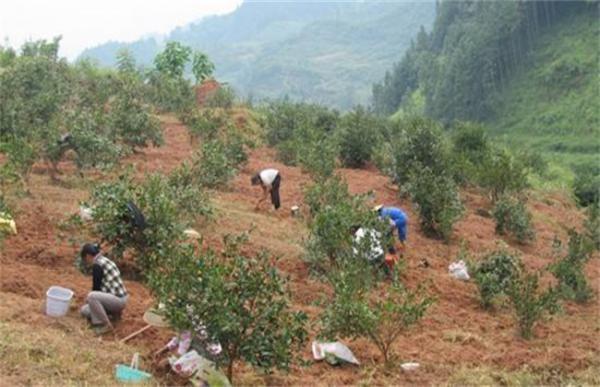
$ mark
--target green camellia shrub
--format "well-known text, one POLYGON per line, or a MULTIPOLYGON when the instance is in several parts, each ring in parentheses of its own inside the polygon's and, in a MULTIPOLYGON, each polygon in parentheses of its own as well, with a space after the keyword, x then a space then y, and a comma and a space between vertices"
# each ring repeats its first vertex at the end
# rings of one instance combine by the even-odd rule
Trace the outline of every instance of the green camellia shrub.
POLYGON ((191 142, 196 143, 198 139, 211 140, 217 138, 221 128, 227 124, 227 118, 223 115, 208 109, 193 109, 185 121, 188 127, 191 142))
POLYGON ((594 203, 593 203, 587 207, 587 217, 584 223, 587 237, 590 241, 592 245, 596 250, 600 250, 600 200, 594 203))
POLYGON ((496 203, 492 212, 494 218, 496 222, 496 233, 500 235, 511 234, 521 243, 526 243, 535 239, 535 233, 531 218, 531 214, 527 209, 523 201, 504 194, 496 203))
POLYGON ((393 276, 391 284, 383 284, 376 286, 376 282, 369 279, 373 274, 358 260, 348 262, 342 267, 330 274, 329 279, 334 291, 334 295, 325 300, 325 308, 320 318, 321 331, 320 336, 332 340, 340 338, 347 338, 351 339, 364 338, 374 344, 380 352, 386 365, 392 360, 393 356, 392 346, 403 333, 422 319, 428 309, 434 302, 434 298, 428 295, 425 288, 421 286, 414 290, 409 290, 400 283, 397 276, 393 276))
POLYGON ((90 199, 84 204, 93 210, 93 232, 100 237, 102 242, 111 245, 111 255, 116 259, 120 259, 127 250, 132 253, 137 264, 144 274, 161 267, 164 260, 183 236, 183 230, 199 217, 210 217, 212 208, 208 200, 208 196, 199 189, 197 185, 186 185, 189 180, 189 169, 182 167, 166 178, 159 174, 147 176, 143 183, 137 183, 130 175, 124 175, 114 181, 99 185, 92 190, 90 199), (144 216, 147 225, 141 227, 133 222, 132 214, 128 206, 131 202, 138 207, 144 216))
POLYGON ((534 324, 547 312, 554 313, 559 309, 557 292, 554 288, 549 288, 544 291, 538 290, 540 273, 520 273, 511 279, 510 283, 506 291, 510 299, 518 321, 520 334, 524 339, 528 339, 532 337, 534 324))
POLYGON ((205 106, 211 108, 218 108, 229 109, 233 107, 236 98, 234 90, 228 86, 221 86, 213 93, 208 96, 206 101, 205 106))
POLYGON ((188 245, 181 245, 168 259, 169 264, 161 271, 152 275, 150 285, 159 300, 165 304, 166 316, 173 327, 180 330, 205 331, 211 341, 220 343, 223 353, 217 360, 218 367, 224 366, 227 377, 233 382, 234 364, 242 360, 264 371, 275 369, 288 369, 305 343, 307 336, 305 325, 307 318, 303 312, 292 311, 289 292, 285 281, 273 265, 271 257, 265 251, 251 255, 243 253, 243 246, 247 239, 246 234, 235 236, 225 236, 223 252, 219 253, 211 249, 201 252, 188 245))
POLYGON ((528 187, 528 168, 522 161, 510 154, 507 150, 501 149, 497 149, 492 152, 491 156, 482 163, 479 172, 479 184, 484 188, 488 189, 493 201, 497 201, 503 194, 514 193, 519 193, 528 187))
POLYGON ((522 270, 522 264, 519 258, 506 250, 500 249, 489 254, 476 264, 470 266, 470 272, 479 289, 481 304, 484 308, 489 309, 492 305, 494 299, 500 296, 505 295, 512 281, 522 270))
POLYGON ((314 104, 300 103, 293 103, 286 100, 271 102, 262 108, 263 124, 267 132, 267 141, 269 145, 274 146, 285 141, 292 140, 295 136, 296 131, 302 126, 316 129, 320 133, 325 133, 329 134, 333 133, 338 123, 339 117, 339 113, 322 106, 314 104))
POLYGON ((111 103, 108 115, 108 124, 111 128, 111 137, 120 141, 134 151, 138 148, 146 147, 150 144, 158 147, 164 143, 163 135, 159 120, 151 113, 149 106, 145 105, 142 100, 135 95, 132 91, 123 89, 111 103))
POLYGON ((194 169, 200 185, 209 188, 223 187, 235 176, 238 167, 246 158, 243 146, 238 143, 229 143, 218 139, 206 141, 202 144, 201 151, 194 161, 194 169))
POLYGON ((562 298, 574 300, 579 303, 584 303, 589 301, 593 296, 593 291, 586 278, 584 270, 586 263, 590 260, 592 246, 589 239, 584 235, 578 233, 574 230, 570 230, 568 248, 567 254, 561 258, 559 258, 549 267, 550 271, 558 281, 558 289, 562 298))
POLYGON ((400 184, 404 184, 409 181, 411 173, 418 174, 426 168, 435 175, 445 174, 449 175, 450 157, 450 148, 439 125, 433 121, 421 118, 411 118, 411 119, 397 123, 400 128, 395 130, 392 140, 393 167, 393 179, 400 184))
POLYGON ((583 206, 588 206, 595 203, 600 202, 600 167, 596 164, 586 164, 575 167, 575 179, 573 184, 574 190, 574 194, 579 204, 583 206))
POLYGON ((448 241, 452 233, 454 224, 460 217, 464 210, 460 197, 457 185, 450 176, 436 174, 431 168, 425 167, 411 173, 408 182, 403 188, 408 192, 413 203, 417 206, 421 227, 425 233, 441 238, 448 241))
POLYGON ((343 165, 352 168, 360 168, 370 161, 375 147, 379 140, 379 129, 383 125, 382 121, 361 106, 358 106, 352 111, 343 116, 339 123, 339 136, 340 158, 343 165))

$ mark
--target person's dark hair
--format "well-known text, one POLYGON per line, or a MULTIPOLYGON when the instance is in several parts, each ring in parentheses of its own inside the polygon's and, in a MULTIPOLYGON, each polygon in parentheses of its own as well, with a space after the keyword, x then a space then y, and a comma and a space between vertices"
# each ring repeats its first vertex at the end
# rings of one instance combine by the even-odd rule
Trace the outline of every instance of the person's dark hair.
POLYGON ((251 184, 253 185, 257 185, 261 183, 261 179, 259 174, 255 174, 251 179, 251 184))
POLYGON ((396 250, 394 246, 392 245, 391 244, 388 248, 388 253, 391 254, 396 254, 396 250))
POLYGON ((99 244, 95 243, 88 243, 84 244, 79 255, 83 258, 88 255, 96 256, 100 252, 100 248, 99 244))

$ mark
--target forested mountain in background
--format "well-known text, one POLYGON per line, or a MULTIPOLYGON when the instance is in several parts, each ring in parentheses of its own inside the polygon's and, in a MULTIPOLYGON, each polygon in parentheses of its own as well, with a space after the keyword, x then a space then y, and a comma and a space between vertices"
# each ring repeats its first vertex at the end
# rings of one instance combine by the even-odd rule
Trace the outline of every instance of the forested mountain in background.
POLYGON ((497 135, 502 135, 509 144, 536 148, 563 166, 574 167, 583 164, 597 164, 600 150, 599 45, 599 3, 590 1, 445 1, 438 4, 435 23, 431 31, 421 30, 400 60, 373 89, 374 108, 377 112, 387 115, 423 114, 442 121, 467 120, 483 122, 497 135))
POLYGON ((408 47, 421 25, 429 27, 435 18, 435 5, 433 1, 406 2, 378 2, 368 1, 352 3, 328 2, 263 2, 245 1, 238 9, 227 15, 209 17, 184 27, 176 29, 163 38, 148 38, 130 43, 110 42, 84 51, 79 58, 94 58, 103 66, 114 66, 118 50, 127 46, 139 63, 148 66, 167 41, 175 40, 207 53, 216 66, 216 77, 221 81, 229 82, 239 94, 260 98, 274 98, 288 96, 293 99, 317 102, 345 109, 359 103, 369 103, 371 94, 371 85, 382 77, 386 70, 408 47))

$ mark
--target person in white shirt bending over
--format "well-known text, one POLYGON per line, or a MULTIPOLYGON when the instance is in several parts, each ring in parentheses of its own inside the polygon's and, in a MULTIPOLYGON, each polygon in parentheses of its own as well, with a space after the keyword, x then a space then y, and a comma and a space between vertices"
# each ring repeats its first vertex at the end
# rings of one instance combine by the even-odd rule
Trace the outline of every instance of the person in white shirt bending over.
POLYGON ((263 195, 257 203, 255 208, 258 210, 262 202, 266 200, 269 193, 271 197, 271 201, 273 205, 276 210, 280 208, 280 192, 279 192, 281 180, 281 176, 278 170, 270 168, 261 171, 252 177, 251 180, 252 185, 260 185, 263 190, 263 195))

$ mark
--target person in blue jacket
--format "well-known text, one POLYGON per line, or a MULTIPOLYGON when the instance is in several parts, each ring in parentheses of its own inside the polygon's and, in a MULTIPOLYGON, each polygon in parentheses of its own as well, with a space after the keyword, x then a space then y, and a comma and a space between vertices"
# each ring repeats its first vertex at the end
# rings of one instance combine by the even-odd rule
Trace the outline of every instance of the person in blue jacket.
POLYGON ((381 219, 386 219, 397 229, 398 233, 398 238, 404 246, 407 236, 407 228, 408 218, 405 212, 399 208, 393 207, 385 207, 382 205, 377 205, 374 209, 378 214, 381 219))

